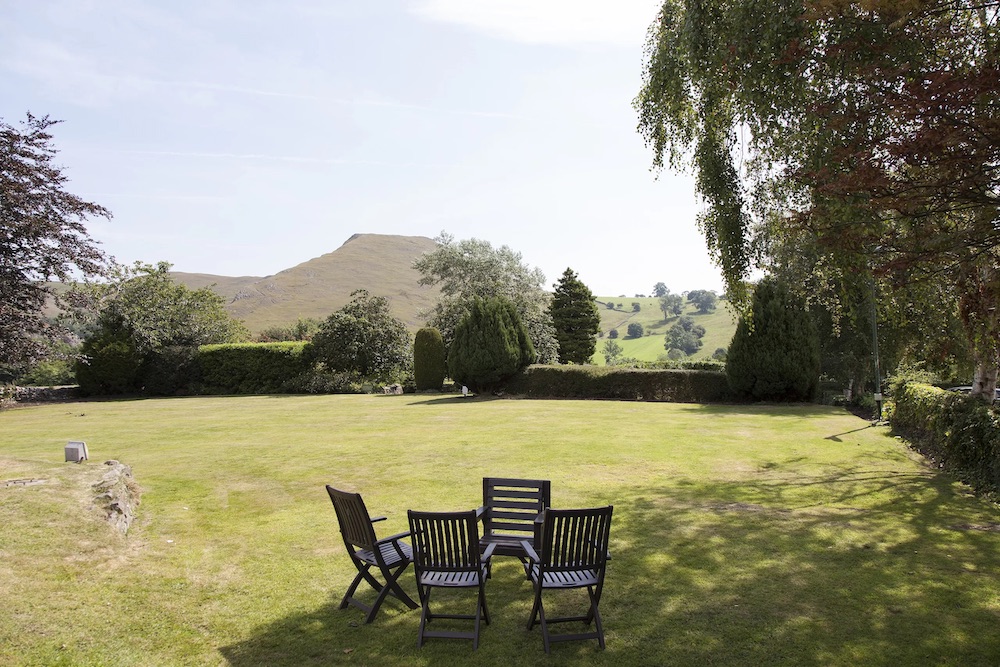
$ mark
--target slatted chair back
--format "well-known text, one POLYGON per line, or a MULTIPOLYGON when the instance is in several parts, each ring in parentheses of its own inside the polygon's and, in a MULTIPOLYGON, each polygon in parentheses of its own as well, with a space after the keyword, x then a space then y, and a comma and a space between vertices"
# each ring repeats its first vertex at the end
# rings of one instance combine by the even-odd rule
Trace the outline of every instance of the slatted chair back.
POLYGON ((370 516, 361 495, 357 493, 344 492, 327 485, 327 490, 336 511, 341 533, 348 549, 352 548, 373 550, 376 540, 376 536, 370 516))
POLYGON ((483 478, 483 518, 485 535, 512 535, 522 539, 533 539, 535 532, 535 519, 550 503, 550 480, 499 478, 483 478))
POLYGON ((540 549, 540 569, 547 573, 587 570, 595 570, 603 574, 607 560, 611 519, 613 506, 596 508, 561 510, 547 509, 544 516, 540 549))
POLYGON ((455 512, 422 512, 410 510, 408 515, 414 554, 414 565, 418 574, 423 571, 450 572, 478 572, 482 567, 476 514, 475 510, 455 512))

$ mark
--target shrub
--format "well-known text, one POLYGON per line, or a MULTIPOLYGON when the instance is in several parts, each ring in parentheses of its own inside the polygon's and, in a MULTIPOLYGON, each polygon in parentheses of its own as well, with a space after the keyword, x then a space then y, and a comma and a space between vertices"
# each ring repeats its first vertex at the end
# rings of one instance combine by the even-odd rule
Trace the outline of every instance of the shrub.
POLYGON ((198 359, 198 349, 190 346, 168 346, 146 356, 142 364, 139 373, 142 393, 153 395, 178 395, 199 393, 201 383, 201 366, 198 359))
POLYGON ((426 327, 419 330, 415 335, 413 356, 414 362, 413 372, 415 385, 417 390, 441 390, 447 371, 447 365, 444 342, 440 331, 433 327, 426 327))
POLYGON ((82 395, 116 395, 134 393, 137 388, 137 381, 142 360, 132 341, 126 337, 102 334, 87 339, 80 348, 81 355, 75 366, 75 373, 82 395))
POLYGON ((311 341, 316 360, 323 362, 331 371, 354 373, 359 381, 369 383, 391 383, 402 379, 410 370, 412 363, 412 347, 409 332, 403 322, 392 315, 386 298, 370 295, 366 290, 352 291, 352 300, 322 323, 311 341))
POLYGON ((728 352, 726 369, 731 386, 737 395, 756 400, 809 400, 815 395, 819 382, 820 358, 818 337, 813 319, 800 303, 793 299, 787 291, 772 279, 764 279, 755 288, 750 316, 740 319, 728 352))
POLYGON ((729 400, 731 396, 724 372, 717 370, 652 370, 621 367, 578 367, 533 365, 509 381, 506 388, 509 393, 538 397, 633 400, 677 402, 715 402, 729 400))
POLYGON ((977 492, 996 493, 1000 490, 1000 420, 993 407, 976 398, 918 383, 907 383, 896 388, 894 406, 892 413, 892 426, 895 431, 908 437, 924 453, 974 488, 977 492))
POLYGON ((508 378, 524 368, 534 360, 534 349, 526 330, 513 304, 503 296, 484 300, 476 297, 469 311, 456 328, 448 356, 448 367, 451 378, 477 392, 489 391, 500 385, 508 378))
POLYGON ((199 348, 198 355, 205 391, 212 393, 228 393, 249 394, 272 393, 293 391, 298 386, 299 378, 308 370, 311 359, 308 342, 279 342, 275 343, 257 343, 206 345, 199 348))
POLYGON ((611 329, 608 334, 609 339, 617 339, 619 335, 619 333, 617 329, 611 329))

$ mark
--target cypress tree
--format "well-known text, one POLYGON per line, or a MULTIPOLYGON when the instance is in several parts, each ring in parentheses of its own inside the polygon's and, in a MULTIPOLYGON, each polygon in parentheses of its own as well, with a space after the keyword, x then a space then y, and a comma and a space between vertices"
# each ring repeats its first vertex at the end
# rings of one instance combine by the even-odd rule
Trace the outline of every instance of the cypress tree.
POLYGON ((793 299, 785 288, 772 279, 765 279, 755 287, 750 316, 741 318, 729 349, 726 370, 731 388, 739 395, 758 400, 810 400, 817 390, 820 367, 820 357, 818 337, 814 322, 802 304, 793 299))
POLYGON ((444 342, 440 331, 433 327, 426 327, 421 329, 416 333, 414 343, 414 379, 417 390, 441 390, 447 371, 447 366, 444 342))
POLYGON ((596 301, 590 290, 569 267, 554 286, 554 293, 549 308, 559 348, 559 359, 565 363, 586 364, 590 362, 596 348, 596 336, 600 329, 600 316, 596 301))
POLYGON ((473 301, 469 310, 456 327, 453 340, 448 353, 448 372, 453 379, 477 392, 490 391, 532 362, 535 356, 534 349, 526 330, 513 304, 503 296, 484 300, 477 297, 473 301))

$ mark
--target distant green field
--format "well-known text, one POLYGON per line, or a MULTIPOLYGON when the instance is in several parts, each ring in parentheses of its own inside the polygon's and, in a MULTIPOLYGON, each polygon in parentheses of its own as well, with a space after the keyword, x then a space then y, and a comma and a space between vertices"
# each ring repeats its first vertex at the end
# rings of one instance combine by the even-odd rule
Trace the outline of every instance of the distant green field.
MULTIPOLYGON (((591 362, 600 366, 605 364, 602 350, 610 330, 617 329, 619 333, 617 341, 624 351, 622 355, 644 361, 655 361, 661 355, 667 354, 663 341, 667 331, 679 318, 674 317, 664 320, 656 298, 599 297, 597 299, 601 316, 601 336, 597 342, 597 348, 591 362), (631 339, 626 337, 628 325, 633 322, 639 322, 644 328, 643 338, 631 339), (640 303, 640 310, 634 313, 632 303, 640 303), (606 307, 609 302, 615 304, 614 310, 606 307)), ((687 303, 683 314, 693 317, 697 323, 705 327, 706 333, 701 350, 688 358, 693 359, 708 359, 719 347, 728 348, 736 327, 737 320, 727 301, 720 300, 717 310, 710 314, 699 314, 693 304, 687 303)))

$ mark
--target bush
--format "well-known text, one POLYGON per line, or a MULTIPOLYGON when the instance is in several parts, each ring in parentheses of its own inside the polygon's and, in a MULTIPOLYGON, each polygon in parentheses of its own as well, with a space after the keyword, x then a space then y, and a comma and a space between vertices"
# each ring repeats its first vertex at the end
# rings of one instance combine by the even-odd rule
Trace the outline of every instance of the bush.
POLYGON ((439 330, 433 327, 427 327, 419 330, 415 335, 413 358, 414 367, 413 372, 416 390, 440 390, 447 374, 447 365, 444 341, 439 330))
POLYGON ((384 297, 370 295, 366 290, 354 290, 351 301, 324 321, 311 341, 315 357, 333 371, 354 374, 359 382, 379 384, 396 382, 406 376, 412 368, 412 344, 409 332, 403 322, 391 314, 388 300, 384 297))
POLYGON ((619 335, 619 333, 617 329, 611 329, 608 334, 609 339, 617 339, 619 335))
POLYGON ((731 396, 724 372, 717 370, 688 370, 682 369, 654 370, 619 367, 578 367, 533 365, 507 383, 506 389, 509 393, 541 398, 609 399, 676 402, 717 402, 730 400, 731 396))
POLYGON ((967 483, 978 492, 996 494, 1000 489, 1000 421, 996 412, 991 406, 976 398, 918 383, 908 383, 896 388, 892 420, 893 430, 908 437, 923 453, 967 483))
POLYGON ((94 395, 118 395, 134 393, 137 389, 137 382, 142 359, 131 340, 124 337, 106 334, 88 338, 81 347, 81 355, 75 366, 75 374, 83 396, 94 395))
POLYGON ((813 319, 800 303, 796 302, 785 289, 770 279, 764 279, 755 288, 750 316, 740 320, 728 351, 726 368, 731 387, 737 395, 756 400, 810 400, 815 394, 819 383, 820 357, 818 337, 813 319))
POLYGON ((644 330, 642 324, 637 322, 633 322, 628 324, 627 331, 627 336, 630 338, 639 338, 643 336, 643 332, 644 330))
POLYGON ((201 366, 198 359, 199 353, 197 348, 188 346, 169 346, 146 356, 139 370, 141 390, 144 394, 164 396, 194 394, 200 392, 201 378, 201 366))
POLYGON ((205 391, 209 393, 225 393, 252 394, 290 392, 300 385, 301 377, 309 369, 311 358, 308 342, 279 342, 275 343, 257 343, 206 345, 199 348, 198 355, 205 391))
POLYGON ((485 300, 475 297, 469 311, 456 328, 448 354, 448 371, 452 379, 476 392, 490 391, 500 386, 510 377, 534 361, 535 352, 526 330, 512 302, 502 296, 485 300))

